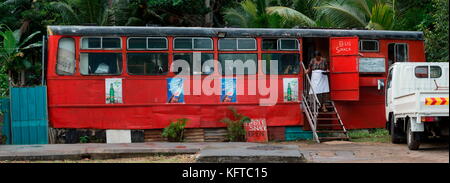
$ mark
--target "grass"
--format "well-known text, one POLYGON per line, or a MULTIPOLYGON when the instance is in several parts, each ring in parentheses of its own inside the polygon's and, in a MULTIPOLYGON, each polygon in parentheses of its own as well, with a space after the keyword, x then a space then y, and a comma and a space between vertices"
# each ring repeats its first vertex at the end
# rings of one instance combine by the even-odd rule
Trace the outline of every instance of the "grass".
POLYGON ((355 142, 374 142, 389 143, 390 141, 390 136, 387 130, 385 129, 371 129, 367 130, 357 130, 349 131, 349 133, 350 141, 355 142))
POLYGON ((72 160, 64 160, 44 161, 0 161, 0 165, 2 163, 191 163, 195 162, 195 155, 189 154, 184 154, 180 155, 159 155, 143 157, 129 158, 104 159, 94 159, 72 160))

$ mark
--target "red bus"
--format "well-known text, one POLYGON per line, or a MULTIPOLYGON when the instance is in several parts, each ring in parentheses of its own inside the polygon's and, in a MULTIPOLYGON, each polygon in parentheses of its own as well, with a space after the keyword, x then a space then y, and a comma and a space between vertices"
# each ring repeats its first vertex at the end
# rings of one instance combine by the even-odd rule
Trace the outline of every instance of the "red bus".
POLYGON ((189 118, 188 128, 216 128, 225 126, 220 120, 231 115, 227 108, 232 105, 239 112, 252 118, 265 119, 268 127, 301 126, 309 126, 302 103, 305 83, 303 66, 308 64, 315 50, 319 50, 330 62, 330 94, 341 119, 347 129, 380 128, 385 127, 384 92, 379 85, 385 81, 388 68, 393 62, 425 62, 423 32, 323 29, 284 29, 161 27, 109 27, 87 26, 49 26, 46 71, 46 80, 48 88, 49 121, 52 128, 123 129, 161 129, 177 118, 189 118), (171 89, 177 72, 171 72, 170 67, 175 60, 180 59, 187 60, 192 68, 192 61, 195 54, 199 55, 202 63, 212 59, 215 67, 209 72, 192 70, 189 74, 196 77, 182 81, 181 87, 194 86, 198 79, 203 80, 210 75, 220 75, 219 64, 228 59, 253 60, 258 70, 234 74, 245 81, 254 80, 255 76, 268 77, 272 74, 265 69, 262 60, 279 59, 276 89, 278 93, 276 104, 268 106, 260 105, 260 99, 269 97, 261 94, 237 94, 233 100, 226 102, 221 94, 208 95, 201 93, 179 96, 179 91, 171 89), (295 93, 286 99, 286 83, 289 83, 289 92, 295 93))

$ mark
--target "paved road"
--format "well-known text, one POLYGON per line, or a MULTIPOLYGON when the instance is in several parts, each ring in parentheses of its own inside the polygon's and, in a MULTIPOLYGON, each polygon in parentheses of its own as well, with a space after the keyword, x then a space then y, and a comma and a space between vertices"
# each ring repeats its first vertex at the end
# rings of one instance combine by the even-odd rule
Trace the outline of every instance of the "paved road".
POLYGON ((406 144, 376 143, 368 142, 361 142, 334 141, 318 144, 314 144, 303 142, 285 142, 281 144, 295 144, 299 146, 308 162, 323 163, 449 163, 449 147, 448 142, 444 142, 428 143, 421 145, 421 149, 416 151, 412 151, 407 148, 406 144))
MULTIPOLYGON (((405 144, 358 142, 337 141, 327 142, 319 144, 304 141, 302 142, 287 142, 260 144, 250 143, 145 143, 122 144, 62 144, 40 145, 0 145, 0 163, 5 160, 44 160, 67 159, 104 159, 119 158, 139 156, 147 156, 157 154, 195 154, 197 158, 202 155, 203 149, 203 155, 219 157, 222 156, 233 156, 238 155, 244 158, 243 154, 250 157, 256 157, 253 155, 267 156, 271 154, 278 154, 290 158, 295 154, 294 150, 298 147, 302 157, 311 163, 379 163, 449 163, 449 147, 448 142, 431 143, 423 144, 420 150, 416 151, 409 151, 405 144)), ((264 162, 264 160, 255 158, 254 161, 264 162)), ((229 161, 222 158, 223 162, 229 161)), ((283 162, 293 162, 291 161, 280 161, 283 162)))

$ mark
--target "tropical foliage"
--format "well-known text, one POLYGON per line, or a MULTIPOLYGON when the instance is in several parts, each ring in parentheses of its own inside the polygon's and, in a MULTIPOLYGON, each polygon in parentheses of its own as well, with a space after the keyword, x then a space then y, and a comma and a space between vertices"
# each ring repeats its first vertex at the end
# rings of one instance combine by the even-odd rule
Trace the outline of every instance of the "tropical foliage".
POLYGON ((41 42, 29 43, 30 40, 36 35, 40 33, 39 31, 35 32, 23 39, 22 39, 22 34, 20 29, 13 31, 8 28, 2 28, 6 30, 0 32, 0 37, 3 43, 0 47, 0 66, 8 71, 8 75, 13 86, 21 86, 25 85, 25 72, 33 67, 32 62, 28 60, 24 53, 28 49, 34 48, 39 47, 43 44, 41 42))
POLYGON ((185 118, 180 118, 175 121, 170 123, 170 125, 163 129, 162 136, 168 139, 168 141, 173 142, 182 142, 184 139, 184 129, 189 119, 185 118))
POLYGON ((251 120, 249 117, 237 112, 236 108, 232 107, 229 107, 229 110, 232 112, 233 118, 225 118, 220 121, 224 123, 227 125, 227 132, 228 130, 227 136, 229 141, 234 142, 238 142, 245 141, 245 137, 246 133, 244 126, 245 123, 249 123, 251 120))

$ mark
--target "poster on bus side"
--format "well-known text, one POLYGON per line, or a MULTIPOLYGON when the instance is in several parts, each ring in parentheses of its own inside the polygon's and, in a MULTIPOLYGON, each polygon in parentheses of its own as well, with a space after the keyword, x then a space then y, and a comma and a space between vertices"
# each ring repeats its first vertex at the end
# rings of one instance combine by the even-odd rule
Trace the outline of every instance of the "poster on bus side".
POLYGON ((237 102, 236 95, 236 78, 222 78, 221 87, 221 99, 220 97, 221 102, 237 102))
POLYGON ((184 79, 182 78, 168 78, 167 81, 167 87, 168 85, 167 91, 168 103, 184 103, 184 79))
POLYGON ((251 119, 251 122, 247 123, 244 123, 244 127, 246 132, 246 136, 247 142, 267 142, 268 140, 268 135, 266 121, 265 119, 251 119))
POLYGON ((294 102, 298 101, 298 78, 283 78, 283 90, 284 102, 294 102))
POLYGON ((106 79, 105 80, 105 94, 106 104, 119 104, 123 103, 122 94, 122 79, 120 78, 108 78, 106 79))

